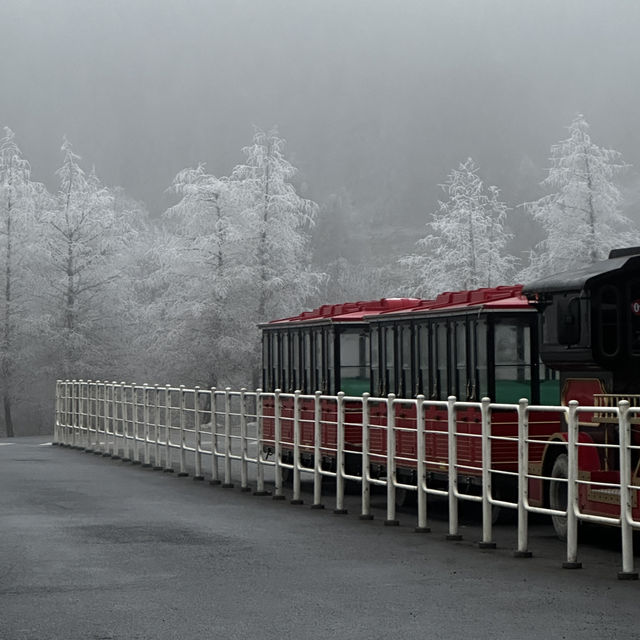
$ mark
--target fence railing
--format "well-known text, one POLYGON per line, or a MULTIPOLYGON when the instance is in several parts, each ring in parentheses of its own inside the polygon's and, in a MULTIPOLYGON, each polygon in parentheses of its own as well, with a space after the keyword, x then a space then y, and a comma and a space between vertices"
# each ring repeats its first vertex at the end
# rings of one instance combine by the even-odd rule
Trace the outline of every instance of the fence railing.
POLYGON ((523 399, 518 405, 481 402, 438 401, 398 399, 392 394, 384 398, 313 394, 208 389, 111 382, 66 380, 56 383, 56 413, 53 442, 161 470, 187 475, 227 487, 239 482, 241 490, 284 500, 284 482, 290 477, 293 504, 301 503, 301 476, 313 479, 313 508, 323 508, 322 481, 329 477, 335 485, 335 513, 345 513, 345 490, 349 484, 360 488, 360 519, 371 519, 371 487, 386 489, 386 525, 397 525, 396 509, 402 495, 414 495, 417 503, 416 532, 428 532, 428 505, 435 496, 448 501, 448 539, 461 539, 458 514, 460 502, 475 502, 481 505, 482 531, 479 547, 494 548, 493 527, 497 509, 513 510, 517 517, 516 557, 529 557, 529 513, 546 514, 566 529, 566 568, 578 568, 578 523, 585 522, 619 526, 621 533, 622 565, 620 579, 637 579, 633 554, 633 530, 640 528, 637 505, 639 488, 633 479, 632 460, 638 460, 640 447, 634 445, 631 437, 640 417, 640 407, 630 407, 627 399, 606 408, 607 419, 617 430, 616 440, 595 441, 581 435, 581 415, 589 422, 602 407, 566 406, 533 406, 523 399), (581 507, 579 497, 584 491, 611 504, 610 514, 593 515, 581 507), (615 461, 618 472, 586 476, 582 470, 595 458, 615 461), (553 487, 560 500, 553 505, 530 496, 530 487, 553 487), (551 469, 542 465, 543 452, 550 448, 565 457, 551 469))

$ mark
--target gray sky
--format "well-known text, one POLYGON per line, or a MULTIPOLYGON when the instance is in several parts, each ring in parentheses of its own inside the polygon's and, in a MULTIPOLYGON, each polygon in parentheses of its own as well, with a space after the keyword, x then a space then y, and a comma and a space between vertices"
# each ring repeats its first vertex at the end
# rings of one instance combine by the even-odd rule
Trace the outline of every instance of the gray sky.
POLYGON ((501 187, 510 205, 540 195, 536 184, 543 176, 550 145, 566 135, 565 128, 577 111, 585 114, 597 143, 620 150, 627 161, 640 168, 638 121, 640 50, 640 3, 633 0, 111 0, 2 0, 0 7, 0 123, 15 130, 20 147, 32 163, 34 177, 54 188, 62 135, 67 135, 87 166, 94 164, 105 182, 121 186, 158 213, 170 202, 164 193, 178 169, 204 161, 211 172, 225 175, 242 159, 241 148, 250 142, 253 124, 265 128, 277 124, 311 197, 321 202, 328 194, 347 189, 359 209, 417 223, 436 207, 437 186, 458 162, 472 155, 487 181, 501 187))

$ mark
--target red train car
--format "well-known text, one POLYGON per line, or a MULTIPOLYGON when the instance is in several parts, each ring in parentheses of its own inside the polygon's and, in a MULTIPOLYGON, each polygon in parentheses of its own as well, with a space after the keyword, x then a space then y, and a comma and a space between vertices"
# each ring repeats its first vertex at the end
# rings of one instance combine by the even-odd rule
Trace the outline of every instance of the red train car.
MULTIPOLYGON (((620 481, 619 461, 611 445, 618 443, 617 418, 605 410, 625 398, 633 405, 640 405, 640 248, 614 251, 609 258, 578 271, 560 274, 528 284, 440 294, 435 300, 396 299, 328 306, 291 318, 263 325, 263 389, 323 393, 321 451, 325 466, 336 461, 336 401, 330 397, 341 391, 351 396, 369 392, 374 398, 395 394, 396 398, 444 401, 451 395, 474 404, 487 396, 494 403, 513 404, 526 397, 532 405, 560 406, 577 399, 582 405, 602 407, 580 416, 580 443, 606 446, 582 447, 579 457, 579 508, 582 513, 615 517, 620 511, 619 494, 610 486, 620 481)), ((567 428, 558 411, 532 413, 529 420, 529 503, 563 510, 566 504, 566 485, 553 479, 567 476, 567 428)), ((491 418, 491 470, 495 472, 494 497, 512 498, 516 485, 518 424, 515 410, 493 410, 491 418)), ((480 414, 477 407, 461 407, 456 415, 458 482, 473 489, 481 480, 480 414)), ((447 411, 441 406, 427 405, 424 425, 426 444, 425 460, 430 483, 447 482, 447 411)), ((402 483, 415 483, 416 453, 416 425, 415 402, 399 403, 396 418, 397 438, 395 456, 397 475, 402 483)), ((370 401, 370 472, 384 473, 387 462, 386 441, 387 403, 370 401)), ((352 454, 349 472, 356 473, 361 463, 362 423, 361 402, 349 403, 345 419, 345 449, 352 454)), ((301 459, 313 462, 313 399, 302 404, 301 459)), ((284 460, 293 459, 292 400, 281 403, 282 425, 281 443, 284 460)), ((273 399, 265 398, 263 423, 266 447, 273 447, 273 399)), ((639 454, 633 449, 631 485, 639 484, 639 454)), ((640 446, 639 426, 632 425, 632 444, 640 446)), ((553 518, 559 535, 564 535, 563 518, 553 518)), ((634 503, 634 517, 640 520, 640 507, 634 503)))
MULTIPOLYGON (((341 391, 350 396, 359 396, 370 391, 370 346, 368 318, 379 314, 413 308, 421 301, 411 298, 394 298, 322 306, 293 317, 273 321, 262 326, 263 372, 263 390, 269 391, 279 390, 287 395, 299 391, 308 396, 320 392, 325 397, 320 400, 321 424, 321 452, 326 468, 334 469, 337 443, 337 404, 334 396, 341 391)), ((301 405, 300 450, 302 463, 311 467, 314 453, 314 435, 315 398, 302 398, 301 405)), ((362 416, 361 403, 347 401, 345 405, 345 450, 356 453, 361 450, 362 435, 361 430, 362 416)), ((293 444, 293 398, 285 396, 280 402, 282 455, 285 462, 292 460, 293 444)), ((267 416, 275 414, 274 397, 264 397, 263 402, 263 435, 266 451, 275 451, 275 422, 267 416)), ((347 456, 347 467, 351 472, 359 471, 360 457, 347 456)))

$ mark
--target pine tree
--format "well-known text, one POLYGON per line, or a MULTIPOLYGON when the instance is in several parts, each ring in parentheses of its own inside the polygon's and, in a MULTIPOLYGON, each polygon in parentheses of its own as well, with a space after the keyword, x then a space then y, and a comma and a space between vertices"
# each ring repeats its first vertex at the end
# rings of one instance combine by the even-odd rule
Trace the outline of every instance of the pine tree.
POLYGON ((257 129, 253 139, 253 144, 242 149, 246 156, 245 164, 235 166, 231 179, 239 183, 243 197, 242 221, 245 233, 253 235, 253 252, 247 252, 248 263, 251 268, 251 285, 255 292, 256 307, 255 318, 261 322, 291 311, 303 304, 305 299, 315 291, 323 275, 312 272, 309 267, 308 242, 308 230, 313 224, 318 208, 317 204, 300 196, 291 182, 298 170, 284 157, 285 141, 277 135, 277 130, 273 129, 266 133, 257 129))
POLYGON ((0 234, 4 236, 1 249, 2 257, 3 303, 0 363, 0 377, 4 410, 5 431, 8 437, 13 437, 15 433, 12 414, 12 404, 15 392, 14 388, 20 338, 18 334, 21 325, 19 316, 24 297, 24 279, 20 271, 24 257, 24 246, 27 227, 27 219, 32 213, 35 188, 31 181, 29 164, 15 143, 15 135, 9 128, 4 127, 4 136, 0 141, 0 234))
POLYGON ((167 341, 170 351, 182 355, 191 353, 189 378, 211 385, 237 380, 235 373, 247 342, 237 338, 238 327, 242 325, 246 310, 239 311, 236 300, 250 249, 241 226, 240 216, 242 195, 240 183, 224 177, 217 177, 206 173, 203 165, 178 172, 171 189, 180 197, 179 202, 167 211, 164 218, 168 254, 175 257, 173 264, 159 262, 156 275, 163 274, 173 285, 167 289, 172 293, 159 299, 158 304, 163 307, 164 324, 168 329, 167 341))
POLYGON ((548 175, 541 184, 554 192, 524 206, 540 222, 547 236, 531 253, 530 265, 520 275, 525 280, 563 271, 577 269, 597 260, 606 258, 610 248, 638 243, 639 233, 631 227, 631 222, 621 213, 622 197, 615 180, 627 167, 619 152, 600 147, 593 143, 589 134, 589 125, 580 113, 568 127, 569 137, 552 146, 548 175))
POLYGON ((60 375, 79 377, 87 374, 107 356, 104 341, 108 320, 114 313, 105 296, 109 286, 119 275, 115 258, 118 246, 127 241, 128 226, 114 207, 114 199, 109 190, 101 184, 94 170, 87 176, 79 164, 80 157, 73 152, 71 144, 65 139, 62 148, 64 157, 62 165, 56 173, 59 179, 59 189, 55 198, 55 205, 44 218, 47 237, 46 276, 55 299, 52 306, 53 322, 52 340, 60 345, 62 363, 60 375))
POLYGON ((441 187, 448 196, 448 200, 439 202, 439 210, 432 214, 432 219, 427 225, 431 233, 417 242, 420 252, 403 258, 399 261, 407 270, 407 288, 412 295, 429 297, 446 290, 460 290, 494 286, 509 282, 514 264, 514 258, 504 252, 511 236, 505 229, 507 207, 500 199, 499 189, 493 186, 486 188, 478 175, 478 169, 471 157, 450 173, 445 183, 441 187))

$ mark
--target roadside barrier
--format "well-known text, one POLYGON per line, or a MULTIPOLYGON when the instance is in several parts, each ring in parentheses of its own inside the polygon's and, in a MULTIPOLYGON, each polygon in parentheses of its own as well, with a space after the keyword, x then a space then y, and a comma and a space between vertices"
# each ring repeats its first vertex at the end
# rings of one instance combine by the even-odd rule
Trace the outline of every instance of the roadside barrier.
POLYGON ((480 503, 482 516, 481 548, 494 548, 493 525, 499 509, 516 513, 518 537, 514 557, 529 558, 529 513, 548 515, 566 539, 565 569, 578 569, 578 524, 584 522, 618 526, 621 533, 621 579, 637 579, 633 553, 633 531, 640 528, 637 505, 640 485, 635 482, 640 447, 633 444, 632 431, 640 426, 640 407, 630 407, 626 399, 605 408, 580 406, 574 400, 567 406, 530 406, 525 399, 516 404, 458 401, 453 396, 444 401, 398 399, 392 394, 385 398, 314 394, 192 388, 116 382, 68 380, 56 382, 54 443, 185 476, 193 469, 193 478, 230 488, 238 482, 241 490, 285 500, 284 483, 290 478, 293 504, 301 504, 301 474, 313 478, 313 509, 323 508, 322 478, 331 478, 335 484, 334 513, 345 514, 345 491, 348 486, 360 488, 360 519, 371 519, 371 490, 375 485, 386 489, 386 526, 397 525, 396 508, 409 495, 417 502, 416 532, 429 532, 428 505, 432 496, 448 500, 448 540, 461 540, 458 513, 461 501, 480 503), (618 436, 600 442, 583 436, 584 425, 595 424, 608 423, 618 436), (594 515, 581 507, 580 495, 611 503, 608 515, 594 515), (606 462, 604 470, 587 476, 583 471, 595 457, 606 462), (547 486, 549 501, 536 496, 547 486), (546 435, 550 424, 558 426, 553 436, 546 435), (266 491, 266 471, 274 487, 266 491), (544 436, 539 435, 542 424, 548 425, 544 436))

